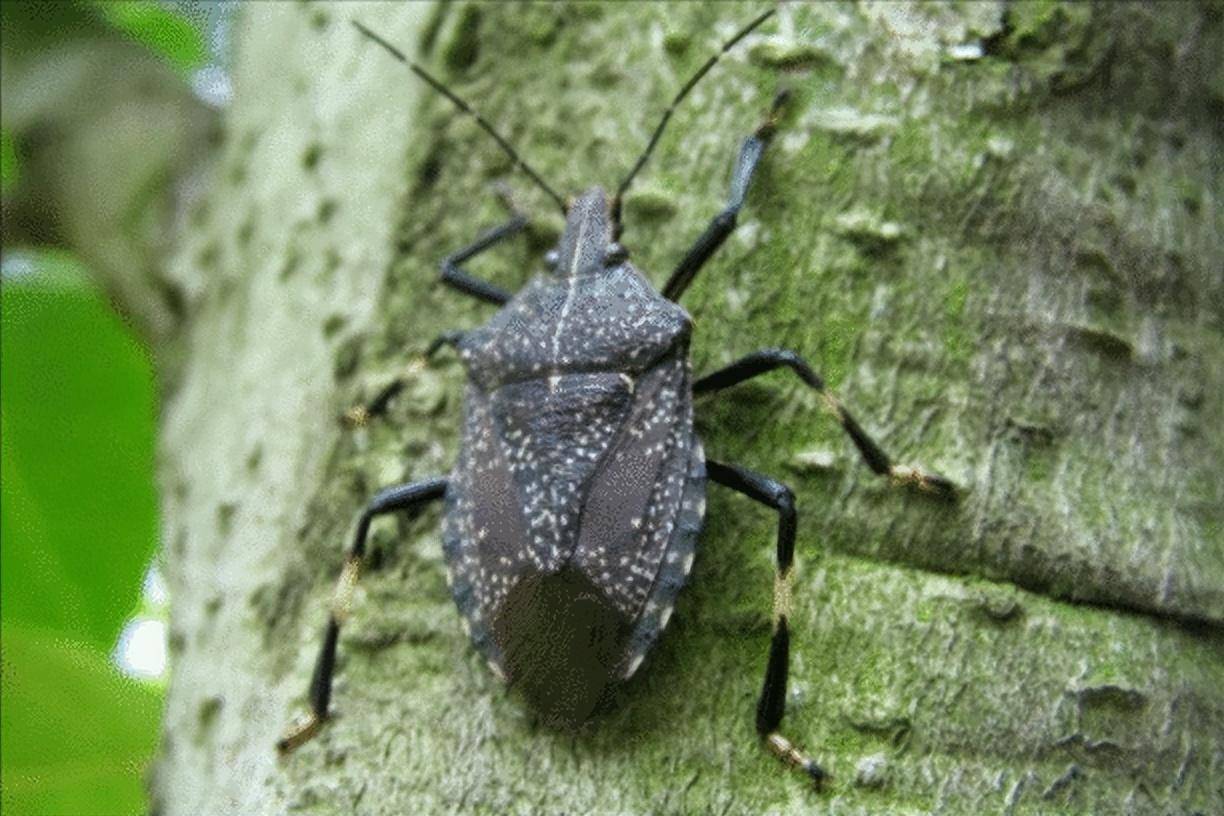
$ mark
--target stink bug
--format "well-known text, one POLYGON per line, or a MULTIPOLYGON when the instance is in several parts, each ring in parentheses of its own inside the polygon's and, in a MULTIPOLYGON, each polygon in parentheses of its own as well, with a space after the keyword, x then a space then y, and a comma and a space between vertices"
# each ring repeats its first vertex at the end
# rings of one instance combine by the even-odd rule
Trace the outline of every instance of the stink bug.
MULTIPOLYGON (((519 214, 442 261, 441 280, 468 295, 502 307, 484 327, 443 335, 430 346, 427 357, 447 345, 456 349, 467 370, 461 452, 451 475, 385 489, 363 510, 339 583, 309 691, 312 714, 278 743, 287 752, 309 739, 328 716, 337 640, 363 562, 369 525, 375 517, 445 500, 443 548, 449 585, 471 640, 497 676, 520 689, 534 707, 554 722, 581 722, 611 685, 631 677, 664 628, 692 565, 704 515, 707 478, 774 509, 778 515, 773 633, 756 714, 756 728, 767 749, 820 783, 823 769, 778 732, 785 708, 790 636, 788 626, 796 519, 793 493, 782 483, 742 467, 707 459, 693 428, 693 399, 786 366, 819 393, 874 473, 948 497, 955 493, 946 478, 892 462, 835 398, 808 364, 793 351, 766 348, 694 381, 688 353, 692 321, 677 301, 706 262, 733 231, 750 182, 770 141, 785 94, 778 95, 765 122, 741 144, 728 201, 657 292, 630 262, 621 239, 621 198, 654 149, 674 109, 723 54, 769 18, 773 11, 760 15, 722 46, 677 93, 638 160, 611 198, 595 186, 567 204, 472 107, 386 41, 356 22, 356 27, 475 120, 566 214, 565 229, 543 272, 514 295, 469 274, 461 264, 525 227, 519 214)), ((396 389, 394 385, 355 417, 376 413, 396 389)))

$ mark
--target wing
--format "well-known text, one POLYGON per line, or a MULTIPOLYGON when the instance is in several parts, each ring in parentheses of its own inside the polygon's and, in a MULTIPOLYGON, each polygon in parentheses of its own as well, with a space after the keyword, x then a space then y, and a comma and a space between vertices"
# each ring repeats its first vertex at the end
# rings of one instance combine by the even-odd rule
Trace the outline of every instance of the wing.
POLYGON ((587 485, 626 421, 634 404, 628 383, 619 374, 595 373, 559 376, 503 385, 489 394, 473 384, 466 393, 462 449, 452 478, 444 542, 452 593, 475 643, 498 668, 502 668, 498 619, 507 597, 524 578, 555 575, 571 560, 587 485))
POLYGON ((488 396, 473 385, 466 391, 462 447, 451 478, 443 531, 443 546, 451 592, 473 643, 499 674, 504 674, 501 656, 491 633, 493 613, 510 588, 525 574, 537 569, 534 556, 523 544, 530 541, 511 467, 496 431, 488 396))
POLYGON ((699 440, 695 439, 690 449, 687 479, 672 533, 653 585, 629 636, 616 670, 618 676, 625 679, 632 676, 657 638, 667 626, 679 593, 686 582, 694 561, 698 537, 702 528, 705 509, 706 466, 704 452, 699 440))
POLYGON ((690 454, 693 444, 691 389, 688 362, 683 354, 669 356, 643 374, 635 383, 632 406, 613 444, 589 480, 571 564, 605 592, 608 599, 630 621, 638 620, 653 586, 676 525, 689 473, 690 454))
POLYGON ((474 644, 500 674, 506 669, 496 631, 498 616, 510 592, 526 578, 576 571, 624 621, 633 623, 632 645, 627 640, 618 672, 634 657, 644 653, 661 628, 691 564, 700 517, 705 474, 693 434, 690 374, 686 357, 671 354, 634 381, 616 374, 571 375, 502 386, 489 395, 472 385, 466 395, 462 447, 447 496, 444 548, 451 591, 474 644))

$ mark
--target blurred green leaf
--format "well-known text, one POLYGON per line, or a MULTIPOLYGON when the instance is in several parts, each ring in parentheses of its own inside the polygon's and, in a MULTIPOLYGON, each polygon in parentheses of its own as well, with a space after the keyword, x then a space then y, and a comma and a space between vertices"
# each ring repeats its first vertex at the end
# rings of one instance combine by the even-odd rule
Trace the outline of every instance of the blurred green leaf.
POLYGON ((131 814, 147 812, 142 775, 156 745, 161 695, 139 683, 118 676, 105 653, 65 639, 51 632, 6 623, 0 628, 0 678, 4 691, 0 704, 0 754, 3 770, 3 784, 0 788, 0 808, 6 816, 30 814, 72 814, 76 816, 131 814))
POLYGON ((7 193, 15 186, 19 177, 19 168, 15 142, 8 128, 0 128, 0 192, 7 193))
POLYGON ((137 603, 139 588, 156 543, 156 499, 152 480, 154 391, 148 356, 66 252, 6 253, 0 301, 0 538, 0 615, 4 622, 50 631, 109 654, 123 623, 137 603))
MULTIPOLYGON (((0 43, 6 62, 4 70, 8 72, 12 68, 19 73, 21 64, 32 55, 43 53, 57 45, 73 39, 96 37, 104 22, 86 6, 79 3, 40 3, 0 2, 0 29, 3 33, 0 43)), ((7 82, 12 76, 5 76, 7 82)))
POLYGON ((107 22, 165 58, 180 71, 185 73, 205 65, 207 57, 206 47, 202 33, 191 21, 172 9, 153 2, 96 0, 93 5, 107 22))

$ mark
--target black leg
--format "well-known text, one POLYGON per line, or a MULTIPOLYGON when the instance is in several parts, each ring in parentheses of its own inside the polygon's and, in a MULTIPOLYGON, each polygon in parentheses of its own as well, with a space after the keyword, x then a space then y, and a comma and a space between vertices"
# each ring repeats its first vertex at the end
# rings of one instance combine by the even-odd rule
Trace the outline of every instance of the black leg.
POLYGON ((712 221, 678 265, 661 291, 663 296, 676 302, 690 284, 705 263, 722 244, 736 227, 738 215, 759 161, 775 130, 777 114, 787 98, 787 91, 782 91, 775 98, 768 119, 742 144, 733 176, 730 197, 726 207, 712 221))
POLYGON ((707 472, 710 479, 777 510, 779 517, 776 554, 777 564, 773 602, 774 628, 765 676, 756 714, 756 728, 767 748, 784 762, 806 772, 818 786, 826 776, 824 770, 777 731, 784 715, 789 663, 789 637, 788 620, 790 612, 796 520, 793 492, 784 484, 741 467, 706 460, 707 472))
POLYGON ((826 407, 839 421, 872 471, 878 475, 890 477, 895 484, 911 485, 945 498, 955 498, 956 492, 954 484, 943 476, 910 466, 894 464, 887 455, 825 386, 818 374, 795 352, 782 349, 765 349, 749 355, 734 363, 695 382, 693 388, 694 394, 699 395, 724 389, 783 366, 788 367, 809 386, 820 393, 826 407))
POLYGON ((457 251, 446 257, 441 264, 441 281, 462 292, 481 300, 498 305, 503 305, 512 297, 511 293, 472 275, 462 268, 460 264, 483 252, 499 242, 521 231, 527 223, 526 217, 515 213, 507 222, 480 235, 472 244, 457 251))
MULTIPOLYGON (((372 418, 380 416, 385 413, 392 399, 400 393, 406 383, 406 377, 397 377, 387 384, 368 402, 354 406, 346 411, 341 417, 341 422, 350 427, 364 427, 372 418)), ((443 346, 456 346, 465 333, 457 329, 439 334, 431 343, 423 354, 411 360, 408 366, 409 372, 416 372, 423 368, 443 346)))
POLYGON ((339 630, 347 617, 353 593, 359 576, 371 521, 378 516, 411 509, 444 496, 448 482, 446 478, 435 478, 385 489, 375 496, 360 516, 353 543, 338 581, 322 645, 313 673, 308 694, 312 711, 305 720, 293 727, 277 744, 278 752, 288 753, 308 741, 316 734, 328 715, 339 630))

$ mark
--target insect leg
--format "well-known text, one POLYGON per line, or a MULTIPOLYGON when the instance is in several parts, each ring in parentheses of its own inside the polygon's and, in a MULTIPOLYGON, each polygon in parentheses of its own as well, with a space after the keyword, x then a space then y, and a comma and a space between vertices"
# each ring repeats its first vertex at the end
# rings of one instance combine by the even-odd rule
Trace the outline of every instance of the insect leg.
POLYGON ((795 352, 782 349, 765 349, 749 355, 720 370, 703 377, 694 383, 693 390, 696 395, 722 390, 780 367, 789 367, 806 384, 820 393, 827 410, 835 416, 858 449, 863 459, 875 474, 889 477, 896 484, 911 485, 945 498, 955 498, 955 485, 945 477, 912 466, 895 464, 830 391, 826 391, 822 378, 795 352))
MULTIPOLYGON (((373 418, 385 413, 391 401, 401 392, 407 381, 406 377, 400 376, 387 383, 372 399, 365 403, 356 405, 346 411, 341 417, 342 423, 350 427, 363 427, 373 418)), ((442 347, 447 345, 456 346, 465 332, 458 330, 451 330, 438 335, 431 343, 423 354, 412 360, 408 366, 409 372, 416 372, 423 368, 428 362, 442 347)))
POLYGON ((525 227, 527 220, 524 216, 514 213, 507 222, 482 234, 470 245, 460 249, 445 258, 441 265, 441 280, 448 285, 464 293, 481 300, 498 305, 504 304, 513 296, 509 292, 472 275, 462 268, 460 264, 483 252, 499 242, 518 233, 525 227))
POLYGON ((781 91, 775 98, 768 118, 742 145, 733 175, 730 197, 726 207, 713 220, 680 262, 663 288, 662 295, 673 301, 677 301, 706 262, 722 244, 736 227, 739 212, 760 159, 776 128, 777 115, 788 96, 788 91, 781 91))
POLYGON ((448 480, 444 478, 436 478, 388 488, 378 493, 362 512, 358 522, 353 543, 339 578, 322 644, 312 676, 308 694, 312 711, 305 720, 291 728, 277 744, 278 752, 288 753, 311 739, 327 718, 334 670, 339 629, 348 615, 352 597, 359 576, 371 521, 378 516, 412 509, 422 504, 442 498, 446 492, 448 480))
POLYGON ((756 712, 756 727, 767 748, 784 762, 806 772, 818 786, 826 776, 824 770, 777 731, 784 714, 789 662, 789 636, 788 621, 790 611, 796 517, 793 492, 784 484, 739 466, 720 463, 706 459, 708 478, 778 511, 779 516, 776 559, 777 563, 773 603, 774 628, 764 681, 756 712))

